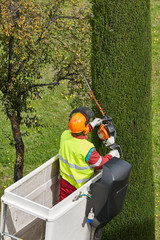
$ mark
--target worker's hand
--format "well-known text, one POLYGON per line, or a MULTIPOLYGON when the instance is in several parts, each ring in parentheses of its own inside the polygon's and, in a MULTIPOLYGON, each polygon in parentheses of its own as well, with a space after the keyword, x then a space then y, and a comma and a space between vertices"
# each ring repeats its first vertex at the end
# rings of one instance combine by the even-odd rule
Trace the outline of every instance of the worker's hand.
POLYGON ((113 150, 112 150, 108 153, 113 157, 121 158, 120 157, 120 155, 117 149, 113 150))
POLYGON ((102 119, 98 118, 96 118, 91 122, 90 123, 91 127, 92 125, 92 130, 95 126, 99 126, 102 122, 102 119))

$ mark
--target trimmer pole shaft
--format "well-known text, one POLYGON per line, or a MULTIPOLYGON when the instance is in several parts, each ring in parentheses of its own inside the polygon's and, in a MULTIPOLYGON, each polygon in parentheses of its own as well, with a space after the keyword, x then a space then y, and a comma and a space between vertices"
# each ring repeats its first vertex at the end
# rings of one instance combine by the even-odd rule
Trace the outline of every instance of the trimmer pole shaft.
POLYGON ((97 100, 88 82, 81 68, 80 67, 80 72, 81 72, 87 85, 91 95, 99 109, 103 117, 104 115, 105 117, 105 112, 104 114, 103 110, 97 100))

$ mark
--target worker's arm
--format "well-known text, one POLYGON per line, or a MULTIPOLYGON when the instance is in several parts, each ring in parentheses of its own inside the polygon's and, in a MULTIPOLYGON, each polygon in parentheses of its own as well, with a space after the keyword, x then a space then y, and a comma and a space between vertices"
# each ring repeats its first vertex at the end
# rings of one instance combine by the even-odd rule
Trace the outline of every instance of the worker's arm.
POLYGON ((113 150, 109 152, 109 154, 104 155, 106 156, 101 156, 97 151, 95 148, 91 148, 86 157, 86 161, 92 166, 96 169, 101 169, 103 165, 107 162, 113 157, 119 157, 119 153, 118 150, 113 150))
POLYGON ((96 169, 102 168, 103 164, 104 164, 112 158, 112 155, 108 154, 104 155, 106 156, 101 156, 97 151, 95 148, 91 148, 86 157, 86 161, 92 166, 96 169))

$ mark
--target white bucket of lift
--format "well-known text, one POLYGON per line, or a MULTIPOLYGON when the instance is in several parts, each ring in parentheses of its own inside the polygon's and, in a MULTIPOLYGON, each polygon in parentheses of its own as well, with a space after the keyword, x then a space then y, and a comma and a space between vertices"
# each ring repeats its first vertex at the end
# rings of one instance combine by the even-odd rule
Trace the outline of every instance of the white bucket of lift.
POLYGON ((77 190, 68 197, 59 203, 58 204, 59 192, 59 166, 58 155, 55 156, 29 174, 24 177, 6 189, 5 190, 1 200, 1 229, 2 239, 7 240, 13 239, 34 240, 89 240, 91 232, 90 225, 86 222, 85 215, 87 196, 79 197, 77 201, 72 201, 79 195, 87 194, 90 184, 97 181, 101 176, 101 172, 96 175, 93 179, 89 181, 83 186, 77 190))

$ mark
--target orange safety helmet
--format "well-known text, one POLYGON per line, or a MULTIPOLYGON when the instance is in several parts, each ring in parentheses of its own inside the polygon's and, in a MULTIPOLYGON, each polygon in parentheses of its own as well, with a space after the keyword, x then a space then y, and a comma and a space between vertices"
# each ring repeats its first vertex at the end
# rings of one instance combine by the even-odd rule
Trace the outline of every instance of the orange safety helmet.
POLYGON ((73 133, 79 133, 83 132, 85 134, 89 133, 89 129, 90 129, 88 124, 90 119, 90 118, 94 116, 94 113, 89 108, 85 107, 80 107, 76 109, 71 112, 68 126, 70 131, 73 133))

